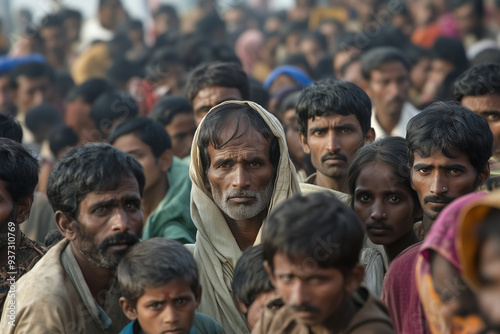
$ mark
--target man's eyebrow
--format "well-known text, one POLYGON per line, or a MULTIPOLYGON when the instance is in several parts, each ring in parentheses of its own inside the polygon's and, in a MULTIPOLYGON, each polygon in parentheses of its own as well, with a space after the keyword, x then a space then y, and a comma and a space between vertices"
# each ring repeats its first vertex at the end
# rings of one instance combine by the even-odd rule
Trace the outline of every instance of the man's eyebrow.
POLYGON ((438 166, 441 168, 450 169, 463 169, 467 168, 463 165, 459 164, 448 164, 446 165, 442 165, 438 166))
POLYGON ((313 133, 314 132, 322 130, 325 130, 329 128, 327 127, 321 127, 317 126, 315 127, 311 127, 309 128, 309 132, 313 133))
POLYGON ((213 165, 218 165, 231 162, 233 160, 229 158, 219 158, 221 159, 214 160, 213 165))
POLYGON ((265 161, 262 157, 254 156, 256 157, 249 157, 244 159, 245 162, 251 163, 256 162, 261 163, 265 161))
POLYGON ((433 167, 432 165, 428 164, 416 164, 413 167, 413 169, 430 168, 433 167))
POLYGON ((115 203, 115 199, 109 199, 111 200, 106 200, 97 202, 91 205, 91 209, 94 209, 98 207, 107 207, 111 206, 115 203))
POLYGON ((484 110, 486 111, 482 111, 481 114, 494 115, 499 115, 500 113, 500 111, 496 110, 484 110))

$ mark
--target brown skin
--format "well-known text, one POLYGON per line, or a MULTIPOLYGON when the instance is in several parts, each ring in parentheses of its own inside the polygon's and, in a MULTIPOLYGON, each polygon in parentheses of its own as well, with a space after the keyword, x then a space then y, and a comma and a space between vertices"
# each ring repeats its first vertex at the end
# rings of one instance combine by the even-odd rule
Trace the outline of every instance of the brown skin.
POLYGON ((493 236, 486 239, 481 246, 478 252, 479 256, 478 261, 478 275, 480 279, 481 285, 477 292, 480 306, 482 311, 489 323, 500 328, 500 309, 499 305, 500 287, 500 245, 498 237, 493 236))
POLYGON ((483 116, 487 119, 494 138, 493 145, 493 151, 492 155, 496 158, 500 158, 500 94, 490 94, 492 95, 474 96, 466 96, 462 98, 461 104, 466 107, 479 114, 483 116))
POLYGON ((427 234, 438 215, 444 208, 448 204, 453 200, 461 196, 472 192, 488 178, 490 171, 488 163, 478 176, 467 155, 453 148, 449 153, 457 158, 450 158, 442 154, 440 150, 434 151, 429 157, 425 158, 414 152, 414 161, 411 171, 412 188, 417 192, 424 214, 422 222, 422 226, 425 236, 427 234))
POLYGON ((139 187, 137 180, 130 176, 124 178, 120 186, 116 189, 103 192, 92 192, 86 195, 79 204, 77 217, 75 221, 60 210, 55 212, 55 221, 61 233, 70 243, 71 250, 77 261, 90 292, 99 305, 104 306, 102 291, 106 291, 115 274, 113 269, 109 269, 95 263, 88 258, 91 253, 93 257, 101 256, 98 260, 111 259, 117 264, 119 260, 133 244, 114 245, 106 248, 103 254, 96 254, 96 249, 100 248, 106 239, 119 235, 127 234, 136 238, 140 236, 143 220, 139 187))
POLYGON ((166 150, 156 159, 150 146, 143 142, 140 138, 133 134, 126 134, 116 139, 112 146, 121 151, 129 154, 137 160, 143 167, 146 180, 142 201, 142 205, 145 223, 148 218, 165 196, 169 187, 166 174, 172 164, 173 155, 171 150, 166 150))
POLYGON ((22 199, 17 202, 17 206, 15 207, 12 197, 7 187, 7 183, 0 179, 0 268, 6 266, 8 261, 8 241, 9 233, 14 233, 16 240, 16 245, 19 245, 21 235, 21 231, 18 225, 24 222, 28 218, 33 201, 33 196, 29 196, 22 199), (9 222, 15 223, 14 227, 9 226, 9 222), (11 229, 15 227, 15 232, 11 229))
POLYGON ((174 116, 169 124, 165 126, 165 128, 171 139, 172 147, 173 154, 181 159, 189 155, 191 151, 191 147, 195 131, 196 131, 196 124, 194 118, 194 114, 190 112, 183 112, 174 116))
POLYGON ((348 193, 348 188, 346 174, 349 165, 357 151, 366 143, 372 142, 376 136, 372 127, 363 138, 361 126, 355 115, 349 115, 345 116, 338 114, 331 114, 331 115, 315 117, 308 120, 307 133, 307 137, 300 133, 301 146, 306 154, 311 154, 311 162, 317 171, 315 183, 316 185, 346 193, 348 193))
MULTIPOLYGON (((208 171, 208 176, 205 180, 205 186, 214 201, 224 214, 226 221, 240 249, 245 249, 253 245, 264 219, 267 215, 268 208, 270 201, 269 190, 273 190, 275 172, 270 159, 270 145, 259 132, 251 128, 244 134, 238 133, 236 137, 242 135, 241 138, 232 140, 220 149, 216 149, 210 145, 208 151, 210 158, 210 165, 208 171)), ((220 139, 225 142, 234 131, 236 123, 230 123, 220 139)), ((240 129, 245 128, 245 125, 240 124, 240 129)))
POLYGON ((373 105, 376 111, 376 117, 383 130, 387 133, 391 133, 398 123, 400 119, 403 106, 408 97, 410 86, 409 74, 404 65, 398 61, 391 61, 382 64, 378 70, 372 70, 370 74, 370 79, 364 86, 365 90, 370 97, 373 105))
POLYGON ((358 264, 345 275, 337 268, 326 268, 316 267, 312 270, 309 262, 305 259, 292 261, 282 254, 278 253, 274 255, 272 267, 269 263, 264 262, 264 266, 270 277, 272 284, 281 295, 286 307, 292 308, 298 321, 307 326, 312 333, 338 333, 343 331, 358 310, 349 296, 359 288, 364 276, 364 267, 358 264))
POLYGON ((196 125, 198 126, 203 118, 210 109, 215 106, 222 102, 229 100, 243 100, 241 94, 237 88, 226 87, 218 86, 209 86, 200 90, 196 95, 191 103, 192 104, 195 117, 196 125))
POLYGON ((188 281, 178 279, 169 281, 162 285, 155 287, 146 287, 145 292, 140 296, 135 305, 131 303, 124 297, 120 297, 120 305, 127 318, 132 321, 138 320, 143 334, 150 334, 163 333, 167 331, 171 331, 176 334, 188 334, 194 322, 195 311, 201 300, 201 286, 195 294, 192 290, 188 281))
POLYGON ((356 213, 365 226, 367 235, 373 243, 383 245, 390 262, 405 249, 419 241, 413 230, 413 225, 421 215, 420 203, 415 203, 411 188, 398 180, 393 171, 391 166, 382 162, 375 162, 374 164, 366 165, 361 171, 356 180, 353 201, 353 206, 356 213))
POLYGON ((14 99, 19 114, 24 115, 32 108, 50 100, 52 97, 52 93, 50 85, 49 78, 44 76, 36 78, 29 78, 25 76, 21 76, 17 78, 17 89, 15 90, 14 99))

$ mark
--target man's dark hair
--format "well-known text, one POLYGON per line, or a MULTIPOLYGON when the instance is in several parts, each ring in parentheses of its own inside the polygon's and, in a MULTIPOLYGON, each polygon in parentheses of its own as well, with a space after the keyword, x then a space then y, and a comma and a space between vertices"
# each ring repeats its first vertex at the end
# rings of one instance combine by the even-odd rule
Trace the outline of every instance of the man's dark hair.
POLYGON ((178 20, 178 14, 176 9, 172 6, 167 4, 162 4, 153 14, 153 18, 155 18, 155 19, 160 15, 167 15, 172 17, 178 20))
POLYGON ((2 137, 0 140, 0 161, 3 161, 0 165, 0 180, 1 180, 7 183, 7 189, 11 195, 12 199, 15 204, 22 199, 33 195, 35 188, 38 184, 39 164, 36 158, 33 157, 31 153, 26 150, 23 145, 11 139, 2 137))
POLYGON ((429 49, 423 48, 414 44, 409 43, 405 46, 404 50, 408 60, 411 67, 417 65, 420 60, 425 58, 432 59, 433 57, 432 53, 429 49))
POLYGON ((88 104, 92 105, 95 101, 102 93, 113 90, 115 89, 113 85, 107 80, 99 78, 93 78, 87 80, 81 84, 75 87, 68 93, 67 97, 67 101, 71 102, 79 100, 88 104))
POLYGON ((0 137, 7 138, 11 139, 19 143, 22 143, 23 133, 21 125, 11 116, 6 114, 0 113, 0 137))
POLYGON ((44 103, 33 108, 28 111, 25 118, 25 123, 27 128, 34 134, 38 134, 38 133, 42 126, 54 126, 63 123, 63 119, 57 110, 50 104, 44 103))
POLYGON ((114 120, 123 120, 136 117, 139 112, 137 103, 133 97, 127 93, 118 91, 108 91, 100 95, 95 101, 92 107, 91 116, 100 131, 106 138, 109 133, 114 120))
POLYGON ((441 59, 449 62, 454 65, 454 71, 462 72, 468 68, 469 64, 466 54, 466 51, 461 40, 455 38, 445 37, 439 37, 435 42, 431 50, 435 59, 441 59))
POLYGON ((406 133, 406 139, 408 147, 408 158, 411 168, 414 164, 414 152, 424 158, 430 156, 435 150, 439 150, 443 155, 450 158, 454 158, 452 151, 454 150, 459 151, 467 155, 471 164, 475 169, 477 176, 483 171, 492 153, 493 136, 486 118, 466 108, 456 104, 441 102, 436 102, 426 108, 410 120, 407 126, 406 133))
POLYGON ((495 63, 500 64, 500 49, 496 48, 489 48, 480 52, 473 58, 471 62, 471 66, 475 66, 480 64, 491 63, 495 63))
POLYGON ((198 296, 200 287, 198 269, 195 261, 192 255, 182 244, 175 240, 159 237, 155 237, 136 244, 127 252, 120 262, 117 268, 117 278, 123 295, 128 302, 135 306, 138 299, 144 294, 146 289, 159 287, 169 282, 177 280, 188 283, 196 297, 198 296))
POLYGON ((299 68, 303 70, 308 76, 312 76, 313 71, 310 66, 304 54, 300 53, 295 53, 297 54, 292 54, 287 56, 283 61, 281 65, 291 65, 299 68))
POLYGON ((56 14, 49 14, 42 18, 39 25, 39 28, 40 32, 43 28, 54 27, 59 28, 63 28, 63 19, 60 13, 56 14))
POLYGON ((132 134, 138 137, 143 142, 149 146, 155 158, 159 158, 163 152, 171 148, 171 139, 163 126, 158 122, 152 119, 145 117, 139 117, 141 118, 128 119, 118 125, 111 133, 109 137, 109 143, 112 144, 120 137, 128 134, 132 134))
POLYGON ((72 147, 78 145, 79 139, 72 129, 64 124, 61 124, 52 130, 49 136, 49 146, 51 151, 56 158, 61 151, 67 147, 72 147))
POLYGON ((162 98, 155 104, 149 116, 149 117, 158 122, 164 126, 169 125, 177 114, 184 113, 193 113, 193 110, 187 99, 182 96, 169 95, 162 98))
POLYGON ((63 21, 69 19, 75 19, 81 21, 82 19, 82 13, 79 11, 74 9, 66 8, 62 10, 60 14, 63 21))
MULTIPOLYGON (((412 189, 410 171, 408 161, 407 145, 405 139, 401 137, 384 137, 374 142, 364 146, 357 152, 349 167, 348 174, 348 183, 350 194, 354 200, 356 182, 364 167, 373 168, 373 164, 380 162, 388 165, 391 169, 393 174, 397 181, 405 185, 412 196, 415 206, 419 206, 419 200, 417 192, 412 189)), ((354 205, 354 201, 351 201, 351 205, 354 205)))
POLYGON ((461 101, 466 96, 482 96, 494 94, 500 94, 500 64, 488 63, 486 64, 482 64, 472 67, 463 73, 454 83, 454 97, 457 101, 461 101))
POLYGON ((381 66, 389 62, 397 61, 401 63, 409 72, 410 68, 410 64, 405 54, 396 48, 394 47, 378 47, 370 50, 363 54, 361 58, 361 68, 362 74, 365 80, 370 80, 371 76, 371 72, 375 70, 379 70, 381 66))
POLYGON ((48 179, 47 192, 48 199, 54 211, 60 210, 71 219, 76 220, 78 215, 79 205, 88 194, 94 192, 100 192, 117 189, 126 177, 132 177, 137 180, 141 197, 142 196, 145 183, 145 178, 142 166, 131 156, 116 149, 109 144, 101 143, 92 143, 72 149, 57 161, 48 179))
POLYGON ((359 261, 359 255, 364 241, 364 230, 361 222, 353 210, 332 196, 324 193, 313 193, 306 196, 297 195, 284 201, 271 212, 264 225, 262 233, 263 259, 269 264, 270 268, 274 268, 274 256, 279 253, 293 263, 301 261, 303 266, 309 267, 332 268, 340 269, 345 276, 359 261))
POLYGON ((249 98, 249 83, 248 78, 241 66, 235 63, 214 62, 201 65, 193 70, 190 74, 186 84, 186 94, 188 101, 192 104, 194 99, 200 90, 210 86, 219 86, 238 89, 244 101, 249 98))
POLYGON ((232 290, 234 301, 243 303, 247 309, 250 307, 260 294, 269 292, 275 290, 263 265, 263 252, 262 243, 246 250, 238 261, 235 267, 232 284, 232 290))
POLYGON ((261 82, 249 76, 250 92, 249 100, 255 102, 260 105, 265 109, 268 110, 270 98, 270 95, 267 90, 264 89, 261 82))
POLYGON ((275 171, 277 170, 280 157, 280 149, 278 139, 273 133, 271 129, 257 111, 248 105, 229 103, 224 105, 214 108, 205 118, 200 127, 197 141, 197 145, 200 152, 201 160, 204 173, 207 174, 211 162, 208 147, 210 145, 216 149, 221 149, 233 140, 237 140, 241 137, 252 128, 262 134, 266 141, 270 143, 270 147, 269 152, 270 156, 270 160, 275 171), (222 143, 221 134, 231 121, 236 121, 236 127, 233 133, 228 140, 222 143), (243 129, 243 133, 238 135, 240 127, 243 129))
POLYGON ((371 102, 368 96, 361 88, 354 84, 346 81, 338 80, 323 80, 306 87, 302 92, 296 107, 296 112, 300 133, 307 137, 308 120, 317 117, 326 115, 339 114, 344 116, 351 115, 355 115, 361 126, 363 137, 371 127, 371 102))
POLYGON ((26 77, 30 79, 38 78, 46 76, 52 84, 55 82, 55 75, 53 70, 46 64, 34 61, 35 62, 30 62, 21 64, 15 67, 12 71, 10 77, 10 82, 13 89, 18 89, 18 84, 17 79, 22 76, 26 77))
POLYGON ((313 40, 318 43, 318 44, 324 52, 328 49, 328 43, 326 38, 321 32, 317 31, 305 31, 300 38, 300 41, 308 40, 309 39, 313 40))
POLYGON ((145 69, 146 79, 153 83, 162 80, 169 72, 172 67, 178 65, 183 65, 183 62, 177 50, 169 46, 165 46, 158 49, 154 51, 145 69))

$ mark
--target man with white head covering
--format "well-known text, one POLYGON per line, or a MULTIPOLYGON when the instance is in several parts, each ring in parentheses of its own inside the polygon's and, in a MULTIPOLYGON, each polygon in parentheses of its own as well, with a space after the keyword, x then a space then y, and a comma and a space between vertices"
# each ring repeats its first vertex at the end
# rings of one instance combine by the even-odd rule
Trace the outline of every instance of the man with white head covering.
POLYGON ((191 156, 190 175, 193 183, 191 197, 191 216, 198 230, 195 246, 188 247, 192 250, 199 269, 203 295, 198 311, 207 314, 219 322, 228 333, 248 333, 244 316, 237 311, 231 295, 231 284, 235 265, 245 249, 260 242, 260 235, 263 222, 272 208, 285 199, 300 191, 295 169, 289 157, 282 126, 276 118, 256 103, 245 101, 227 101, 212 108, 199 126, 194 138, 191 156))

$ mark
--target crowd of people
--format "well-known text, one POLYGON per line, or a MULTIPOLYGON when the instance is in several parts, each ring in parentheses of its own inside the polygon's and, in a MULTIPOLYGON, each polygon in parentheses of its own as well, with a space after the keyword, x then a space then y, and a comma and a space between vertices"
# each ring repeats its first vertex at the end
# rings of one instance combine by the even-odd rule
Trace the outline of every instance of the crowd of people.
POLYGON ((271 11, 267 0, 235 1, 199 0, 196 6, 183 14, 174 6, 150 0, 151 28, 127 12, 120 0, 99 0, 96 15, 85 19, 78 10, 63 7, 33 22, 25 9, 12 38, 0 37, 0 210, 0 333, 146 333, 211 334, 434 333, 500 333, 500 158, 500 2, 495 0, 298 0, 289 10, 271 11))

